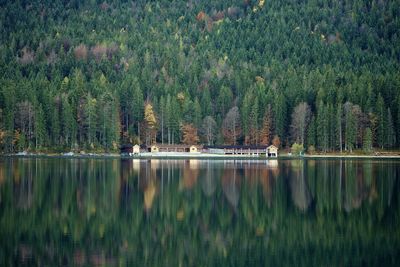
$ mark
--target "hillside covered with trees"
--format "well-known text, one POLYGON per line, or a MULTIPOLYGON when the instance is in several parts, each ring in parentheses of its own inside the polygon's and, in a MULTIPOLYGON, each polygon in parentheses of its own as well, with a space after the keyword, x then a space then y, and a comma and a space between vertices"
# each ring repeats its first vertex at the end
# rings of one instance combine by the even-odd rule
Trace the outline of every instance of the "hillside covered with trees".
POLYGON ((374 148, 396 149, 400 146, 400 3, 396 1, 324 0, 302 1, 289 0, 177 1, 78 1, 19 1, 0 1, 0 150, 8 153, 22 150, 41 151, 67 151, 71 150, 118 151, 119 145, 127 143, 149 143, 262 144, 279 143, 284 147, 301 142, 305 147, 322 151, 350 151, 363 148, 368 151, 374 148))

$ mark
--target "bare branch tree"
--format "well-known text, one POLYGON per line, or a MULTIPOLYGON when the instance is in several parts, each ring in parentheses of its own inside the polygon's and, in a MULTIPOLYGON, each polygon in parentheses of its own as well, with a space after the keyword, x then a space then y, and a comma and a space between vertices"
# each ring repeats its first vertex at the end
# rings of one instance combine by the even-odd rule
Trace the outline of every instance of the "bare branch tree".
POLYGON ((222 131, 226 141, 226 143, 235 144, 242 131, 241 127, 240 120, 239 108, 236 106, 232 108, 231 108, 227 114, 223 122, 223 127, 222 131))
POLYGON ((298 143, 304 144, 304 143, 306 132, 307 127, 310 121, 311 115, 311 110, 308 104, 304 102, 302 102, 296 106, 292 114, 292 117, 291 132, 293 140, 298 143))
POLYGON ((214 143, 216 133, 216 129, 217 125, 215 121, 211 116, 208 116, 204 118, 202 126, 202 134, 205 138, 207 140, 207 144, 210 145, 214 143))

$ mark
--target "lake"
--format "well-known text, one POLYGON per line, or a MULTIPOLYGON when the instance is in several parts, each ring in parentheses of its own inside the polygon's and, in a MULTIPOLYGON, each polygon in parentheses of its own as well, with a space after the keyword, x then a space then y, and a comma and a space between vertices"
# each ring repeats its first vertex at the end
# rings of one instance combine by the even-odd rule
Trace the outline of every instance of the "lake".
POLYGON ((358 160, 319 159, 293 160, 174 160, 28 158, 0 158, 0 266, 26 265, 59 266, 263 266, 400 266, 400 160, 358 160))

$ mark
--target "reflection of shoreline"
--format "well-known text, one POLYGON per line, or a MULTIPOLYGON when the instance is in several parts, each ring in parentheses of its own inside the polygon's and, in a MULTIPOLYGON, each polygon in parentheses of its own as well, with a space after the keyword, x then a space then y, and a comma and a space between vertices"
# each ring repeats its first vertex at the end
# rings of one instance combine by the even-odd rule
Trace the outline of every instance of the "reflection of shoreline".
POLYGON ((302 157, 307 158, 322 158, 326 159, 333 158, 344 158, 359 159, 357 158, 364 159, 400 159, 400 155, 357 155, 346 155, 334 154, 332 155, 305 155, 302 157))

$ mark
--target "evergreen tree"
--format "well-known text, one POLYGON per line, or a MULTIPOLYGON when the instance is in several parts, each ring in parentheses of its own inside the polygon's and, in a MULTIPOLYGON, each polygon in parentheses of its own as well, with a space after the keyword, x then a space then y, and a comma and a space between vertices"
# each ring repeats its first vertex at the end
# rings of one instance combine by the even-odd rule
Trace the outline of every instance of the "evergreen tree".
POLYGON ((343 142, 343 108, 341 103, 339 103, 337 107, 336 118, 336 132, 337 148, 338 146, 340 151, 342 154, 343 142))
POLYGON ((202 114, 205 116, 211 115, 212 113, 212 103, 213 103, 210 95, 210 91, 209 91, 208 87, 207 87, 203 89, 201 100, 202 114))
POLYGON ((275 125, 274 130, 275 128, 275 134, 279 136, 281 140, 284 140, 286 136, 286 125, 287 119, 286 121, 287 113, 287 105, 285 97, 282 92, 277 92, 275 99, 274 106, 274 113, 275 125))
POLYGON ((111 117, 110 115, 109 126, 108 124, 107 129, 109 129, 108 133, 107 144, 106 148, 108 148, 109 143, 114 151, 118 151, 120 142, 121 127, 120 120, 120 108, 118 99, 113 98, 109 104, 111 117))
POLYGON ((325 152, 328 150, 329 140, 328 121, 327 119, 328 115, 326 109, 326 107, 322 101, 318 104, 317 113, 316 129, 317 135, 317 142, 319 149, 325 152))
POLYGON ((350 102, 346 102, 344 106, 345 118, 345 149, 350 151, 351 153, 353 150, 356 142, 357 132, 356 123, 356 119, 353 112, 353 106, 350 102))
POLYGON ((161 142, 163 145, 164 141, 164 132, 165 126, 166 108, 166 104, 163 96, 160 97, 159 106, 159 121, 160 123, 159 127, 161 134, 161 142))
POLYGON ((397 99, 397 104, 396 102, 397 110, 397 128, 396 126, 397 134, 397 146, 400 147, 400 94, 399 92, 397 99))
POLYGON ((96 142, 97 116, 97 109, 96 111, 97 100, 91 96, 90 92, 86 98, 86 102, 84 108, 84 121, 86 137, 88 144, 92 149, 95 142, 96 142))
POLYGON ((273 122, 273 116, 272 109, 270 104, 267 105, 267 106, 263 120, 263 123, 260 136, 260 143, 265 145, 269 145, 272 140, 273 128, 272 130, 273 122))
POLYGON ((372 132, 370 128, 366 128, 363 142, 363 150, 368 153, 372 151, 372 132))
POLYGON ((73 112, 68 100, 68 97, 64 95, 62 98, 62 106, 61 117, 62 135, 64 138, 64 144, 72 148, 74 144, 76 141, 76 137, 77 131, 76 122, 73 116, 73 112))
POLYGON ((328 149, 331 150, 335 148, 336 146, 336 135, 337 129, 336 131, 335 115, 336 115, 332 104, 328 104, 326 113, 327 115, 328 133, 328 139, 329 141, 328 145, 328 149))
POLYGON ((250 144, 254 144, 258 145, 259 141, 259 125, 258 120, 259 122, 258 115, 259 110, 258 101, 255 101, 251 109, 250 118, 249 116, 250 126, 249 132, 250 136, 250 144))
POLYGON ((387 128, 385 132, 386 136, 386 147, 389 148, 393 148, 396 142, 396 134, 394 128, 393 118, 392 117, 390 108, 388 108, 387 111, 387 128))
POLYGON ((230 88, 226 86, 222 86, 220 90, 220 93, 217 100, 219 113, 221 116, 225 116, 232 104, 233 100, 233 96, 232 92, 230 88))
POLYGON ((379 94, 376 105, 377 123, 377 142, 379 146, 379 147, 383 148, 385 144, 386 128, 387 124, 386 119, 386 111, 384 103, 384 101, 381 95, 379 94))
POLYGON ((51 119, 50 122, 51 122, 50 127, 50 134, 52 142, 53 145, 56 146, 60 145, 60 131, 61 133, 60 126, 59 111, 57 107, 55 106, 54 105, 51 109, 52 111, 50 114, 51 119))
POLYGON ((140 121, 142 120, 143 116, 144 108, 143 110, 144 105, 144 101, 143 94, 141 88, 140 88, 137 80, 135 80, 132 86, 133 86, 133 99, 130 101, 133 101, 132 110, 132 124, 134 125, 136 124, 137 135, 140 139, 140 121))
POLYGON ((198 98, 195 98, 195 101, 193 103, 193 123, 196 128, 200 127, 200 126, 202 122, 202 111, 198 98))
POLYGON ((241 111, 242 119, 243 133, 245 137, 245 143, 248 144, 251 142, 250 139, 250 133, 253 121, 250 120, 252 109, 253 103, 254 105, 254 100, 253 95, 251 90, 249 90, 245 95, 243 101, 241 111))
POLYGON ((42 146, 45 145, 45 141, 47 140, 46 135, 45 121, 42 106, 40 103, 39 105, 36 109, 35 114, 34 127, 35 145, 35 149, 37 149, 42 146))
POLYGON ((316 116, 312 115, 309 126, 307 130, 307 140, 306 145, 307 143, 307 148, 311 146, 316 147, 316 122, 315 117, 316 116))

